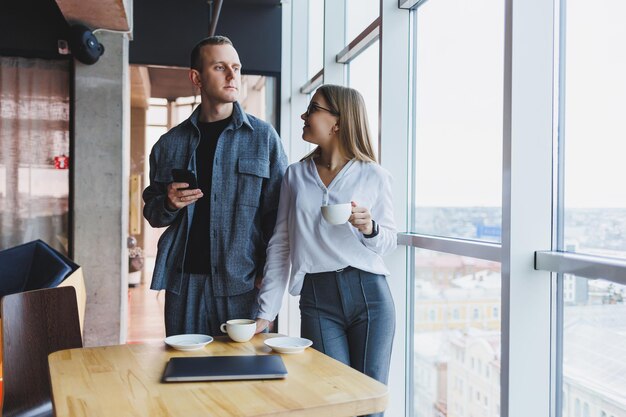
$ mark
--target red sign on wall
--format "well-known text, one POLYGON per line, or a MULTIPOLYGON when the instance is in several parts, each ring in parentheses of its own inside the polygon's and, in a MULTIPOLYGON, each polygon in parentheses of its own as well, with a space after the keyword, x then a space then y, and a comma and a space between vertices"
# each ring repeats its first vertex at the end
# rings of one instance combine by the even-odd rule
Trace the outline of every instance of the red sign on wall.
POLYGON ((54 159, 54 165, 55 169, 68 169, 69 167, 69 157, 65 155, 61 155, 59 156, 55 156, 54 159))

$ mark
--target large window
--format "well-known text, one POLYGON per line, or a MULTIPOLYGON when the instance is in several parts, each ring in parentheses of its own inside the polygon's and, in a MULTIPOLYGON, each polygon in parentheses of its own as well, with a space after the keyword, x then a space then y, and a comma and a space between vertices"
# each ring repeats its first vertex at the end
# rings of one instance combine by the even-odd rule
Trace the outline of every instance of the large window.
POLYGON ((41 238, 51 246, 65 254, 69 253, 69 231, 70 149, 70 63, 66 60, 48 60, 13 57, 0 57, 0 250, 41 238))
MULTIPOLYGON (((564 280, 563 361, 563 417, 575 417, 576 408, 568 406, 567 399, 578 399, 591 408, 591 415, 599 416, 603 410, 616 416, 626 416, 626 361, 624 361, 626 346, 626 307, 623 300, 626 295, 626 286, 603 280, 591 280, 581 277, 566 274, 564 280)), ((583 407, 583 414, 590 411, 583 407)))
POLYGON ((416 12, 415 42, 416 73, 415 124, 415 222, 411 230, 418 233, 498 242, 501 238, 501 185, 503 120, 504 2, 483 0, 469 2, 462 0, 424 2, 416 12))
MULTIPOLYGON (((146 149, 151 150, 154 145, 162 135, 166 133, 171 127, 168 123, 170 117, 168 113, 168 100, 161 98, 150 98, 148 101, 149 106, 146 115, 146 123, 147 127, 146 136, 146 149)), ((182 110, 186 110, 186 106, 182 110)), ((150 169, 147 166, 146 169, 150 169)))
POLYGON ((346 0, 346 39, 349 41, 356 37, 360 33, 379 16, 380 0, 346 0))
POLYGON ((565 153, 564 165, 565 241, 568 250, 573 251, 626 257, 626 164, 622 161, 626 151, 626 127, 624 120, 626 108, 626 29, 622 17, 626 15, 626 3, 609 0, 596 1, 592 7, 586 2, 580 0, 566 1, 565 29, 563 112, 564 125, 563 138, 565 153))
POLYGON ((527 2, 507 0, 348 0, 326 2, 328 19, 336 17, 345 3, 345 21, 324 25, 325 73, 333 83, 343 83, 363 92, 374 136, 378 133, 382 165, 393 174, 398 243, 405 246, 387 257, 391 275, 388 280, 396 301, 398 326, 390 376, 390 415, 408 417, 626 417, 625 355, 626 237, 626 171, 623 165, 626 104, 626 26, 622 22, 626 7, 616 0, 527 2))
POLYGON ((501 280, 499 263, 443 253, 416 249, 414 253, 413 318, 413 352, 412 405, 413 415, 417 417, 464 416, 496 416, 500 402, 501 304, 501 280))
MULTIPOLYGON (((625 268, 626 250, 626 189, 623 184, 626 174, 621 158, 626 152, 626 146, 620 138, 626 134, 623 121, 626 96, 626 81, 623 76, 626 69, 626 30, 620 18, 626 11, 626 6, 620 2, 605 0, 594 2, 593 8, 581 0, 561 1, 561 23, 559 113, 560 184, 559 227, 559 249, 571 253, 583 253, 588 255, 572 256, 574 260, 584 259, 586 271, 593 271, 585 276, 567 273, 558 275, 562 299, 559 325, 562 338, 558 341, 561 348, 560 369, 561 392, 560 413, 561 417, 590 416, 626 416, 626 365, 624 350, 626 343, 626 279, 614 266, 625 268)), ((563 271, 571 268, 571 259, 559 259, 554 268, 563 271)))

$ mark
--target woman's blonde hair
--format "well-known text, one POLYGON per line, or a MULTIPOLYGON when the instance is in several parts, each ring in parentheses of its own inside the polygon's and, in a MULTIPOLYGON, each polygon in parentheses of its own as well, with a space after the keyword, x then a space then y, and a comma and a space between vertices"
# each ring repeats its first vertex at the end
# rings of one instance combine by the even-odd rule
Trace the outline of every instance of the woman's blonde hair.
MULTIPOLYGON (((356 90, 351 88, 335 85, 323 85, 316 90, 323 96, 331 110, 338 114, 339 122, 339 129, 338 133, 340 151, 346 158, 369 162, 377 162, 372 145, 365 104, 362 95, 356 90)), ((320 151, 319 146, 315 150, 303 158, 303 160, 310 159, 318 155, 320 151)))

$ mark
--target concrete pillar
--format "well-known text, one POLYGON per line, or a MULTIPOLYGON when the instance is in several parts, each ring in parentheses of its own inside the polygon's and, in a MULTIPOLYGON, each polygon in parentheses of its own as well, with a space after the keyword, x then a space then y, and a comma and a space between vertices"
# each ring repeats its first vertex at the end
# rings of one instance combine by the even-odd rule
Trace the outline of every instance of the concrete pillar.
POLYGON ((76 262, 83 267, 87 293, 84 342, 86 346, 123 343, 126 338, 128 256, 126 246, 128 225, 129 159, 129 125, 130 105, 129 86, 128 41, 124 34, 101 32, 96 35, 105 48, 104 54, 95 65, 86 65, 76 62, 75 70, 74 159, 74 253, 76 262))

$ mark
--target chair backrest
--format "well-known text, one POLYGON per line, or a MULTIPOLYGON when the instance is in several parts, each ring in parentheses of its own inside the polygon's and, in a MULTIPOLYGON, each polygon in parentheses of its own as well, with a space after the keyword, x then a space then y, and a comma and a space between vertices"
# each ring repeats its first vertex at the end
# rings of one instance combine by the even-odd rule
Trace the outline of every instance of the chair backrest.
POLYGON ((0 251, 0 296, 37 289, 56 287, 70 274, 79 267, 40 239, 14 247, 0 251))
POLYGON ((48 363, 48 354, 59 350, 82 347, 82 342, 76 298, 76 293, 74 287, 59 287, 13 294, 2 297, 2 318, 3 371, 4 387, 3 416, 52 414, 51 392, 48 363))
POLYGON ((28 291, 46 288, 56 287, 72 272, 72 268, 66 262, 53 248, 41 241, 36 241, 36 248, 32 266, 31 266, 28 280, 23 291, 28 291))

